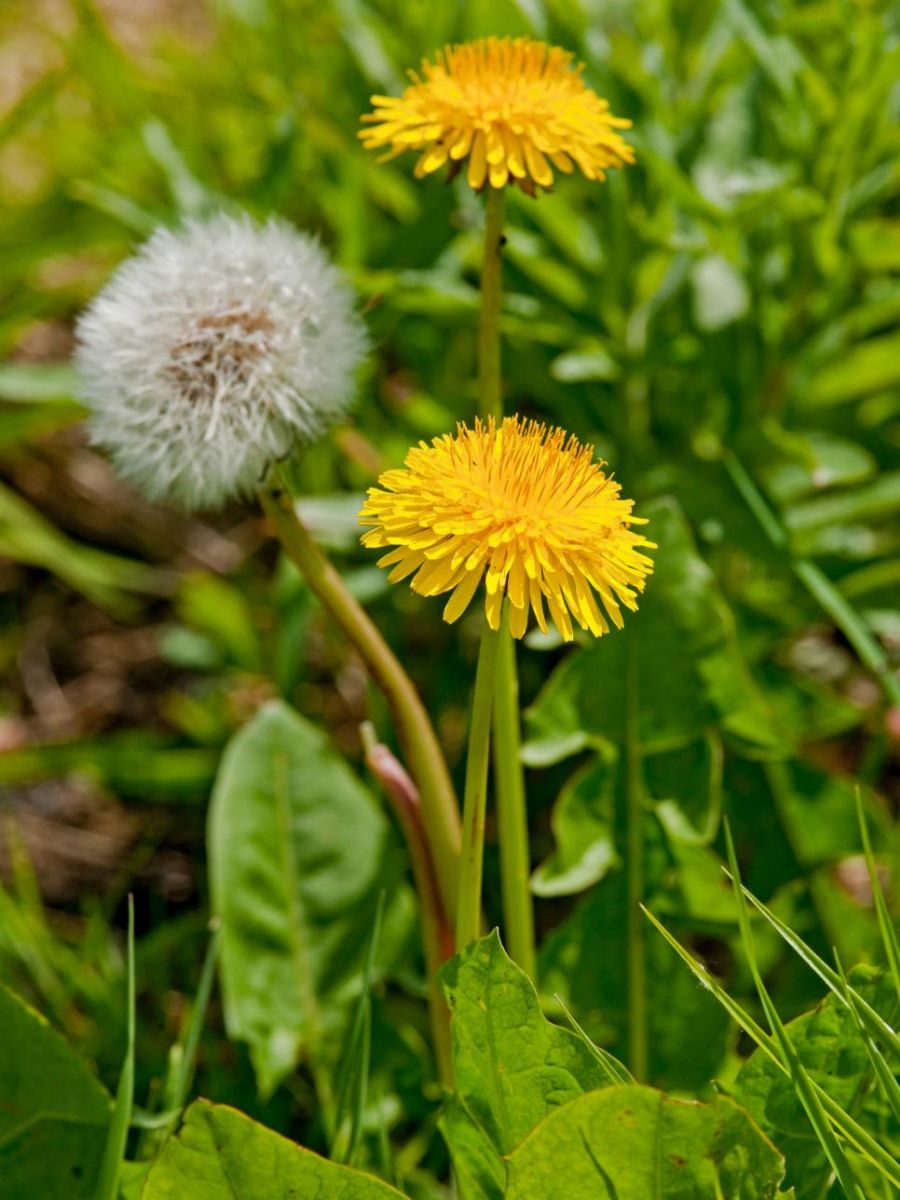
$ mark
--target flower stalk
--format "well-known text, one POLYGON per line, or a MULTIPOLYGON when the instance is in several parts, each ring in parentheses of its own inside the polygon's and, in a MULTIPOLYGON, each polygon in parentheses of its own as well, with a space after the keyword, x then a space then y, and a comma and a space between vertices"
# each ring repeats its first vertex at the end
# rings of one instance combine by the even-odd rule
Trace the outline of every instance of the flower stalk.
POLYGON ((510 955, 532 980, 536 978, 536 969, 533 906, 530 889, 530 861, 526 798, 520 747, 520 722, 519 693, 514 644, 505 614, 499 635, 496 694, 494 708, 495 779, 504 924, 507 946, 510 955))
MULTIPOLYGON (((504 616, 500 627, 497 668, 497 693, 494 711, 494 756, 505 939, 510 955, 532 979, 536 972, 534 942, 533 909, 529 885, 530 865, 524 773, 521 761, 519 699, 516 653, 508 623, 508 616, 504 616)), ((479 326, 479 410, 482 418, 500 421, 503 417, 500 318, 502 295, 502 264, 504 189, 489 187, 486 196, 484 250, 481 281, 481 310, 479 326)))
POLYGON ((461 835, 457 800, 441 748, 416 688, 383 637, 300 520, 291 497, 276 476, 259 494, 263 510, 271 521, 286 553, 300 570, 314 594, 362 658, 376 686, 382 691, 391 711, 403 756, 420 794, 422 818, 445 912, 454 913, 457 905, 461 835))
POLYGON ((496 685, 497 654, 500 634, 492 629, 485 619, 483 624, 470 719, 466 767, 463 816, 462 846, 456 931, 456 947, 459 952, 481 935, 481 904, 484 842, 491 721, 496 685))

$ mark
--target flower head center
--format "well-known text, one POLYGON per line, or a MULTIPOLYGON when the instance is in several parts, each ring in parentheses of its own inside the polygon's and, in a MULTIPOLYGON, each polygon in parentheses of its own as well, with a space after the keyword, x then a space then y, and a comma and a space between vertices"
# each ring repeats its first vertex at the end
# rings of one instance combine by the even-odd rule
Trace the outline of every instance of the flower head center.
POLYGON ((235 386, 249 382, 271 350, 274 324, 267 311, 237 306, 230 309, 203 314, 195 318, 180 339, 170 347, 168 372, 189 400, 198 404, 211 403, 235 386))
POLYGON ((571 57, 553 49, 544 60, 542 46, 540 59, 526 65, 531 68, 524 71, 520 56, 491 54, 482 48, 463 47, 451 53, 433 69, 430 79, 436 104, 445 105, 449 115, 453 112, 463 116, 475 127, 487 131, 497 124, 506 125, 513 133, 522 134, 533 123, 553 118, 562 104, 581 88, 578 74, 567 67, 571 57))

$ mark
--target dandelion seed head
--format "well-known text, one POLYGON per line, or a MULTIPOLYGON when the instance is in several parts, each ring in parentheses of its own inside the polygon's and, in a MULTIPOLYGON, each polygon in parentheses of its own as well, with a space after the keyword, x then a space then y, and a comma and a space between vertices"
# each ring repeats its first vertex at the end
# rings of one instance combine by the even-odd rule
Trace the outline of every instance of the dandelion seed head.
POLYGON ((176 229, 158 229, 135 256, 121 265, 78 322, 76 359, 82 398, 91 410, 88 425, 91 440, 110 454, 119 472, 153 500, 167 499, 186 509, 215 507, 258 486, 269 465, 286 454, 295 443, 315 440, 346 413, 353 396, 354 374, 366 350, 367 339, 352 293, 317 241, 275 218, 260 226, 249 218, 221 214, 205 221, 191 220, 176 229))
POLYGON ((383 162, 410 150, 420 152, 414 173, 420 178, 448 164, 453 173, 466 161, 466 181, 476 190, 515 184, 530 195, 553 184, 554 169, 570 174, 576 167, 590 180, 603 180, 607 169, 634 162, 634 152, 619 133, 632 123, 610 113, 609 104, 584 83, 581 68, 573 68, 571 53, 529 38, 490 38, 443 48, 433 62, 423 61, 420 73, 410 72, 412 83, 400 97, 372 96, 374 111, 361 118, 366 127, 359 134, 366 149, 384 150, 383 162))
POLYGON ((361 524, 372 527, 361 537, 365 546, 389 549, 377 565, 391 568, 392 583, 412 575, 411 588, 424 596, 452 592, 444 610, 445 621, 453 622, 465 611, 483 580, 488 623, 499 629, 504 598, 508 601, 509 628, 515 638, 525 635, 531 611, 542 631, 548 632, 547 613, 566 641, 574 638, 573 621, 597 637, 622 624, 622 607, 633 610, 654 564, 643 551, 654 545, 631 527, 646 522, 633 514, 633 501, 621 497, 619 484, 593 460, 593 450, 559 429, 511 416, 498 425, 476 421, 473 429, 460 425, 455 436, 447 435, 410 450, 404 469, 385 472, 370 493, 360 515, 361 524))

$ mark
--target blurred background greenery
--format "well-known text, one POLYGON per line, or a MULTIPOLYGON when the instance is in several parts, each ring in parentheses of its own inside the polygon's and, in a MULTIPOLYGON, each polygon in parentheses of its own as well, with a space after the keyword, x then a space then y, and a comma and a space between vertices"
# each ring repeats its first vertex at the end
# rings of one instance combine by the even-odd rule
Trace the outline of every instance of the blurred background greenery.
MULTIPOLYGON (((599 186, 569 177, 539 201, 510 195, 503 320, 507 410, 543 416, 592 442, 652 522, 659 563, 640 615, 625 632, 575 652, 532 636, 521 658, 544 990, 568 1000, 591 1034, 621 1053, 624 1023, 620 749, 636 737, 645 760, 648 901, 739 995, 749 987, 721 865, 720 812, 731 817, 747 883, 824 954, 835 944, 848 964, 871 957, 877 944, 852 804, 859 781, 887 876, 900 848, 895 832, 900 708, 878 669, 900 652, 900 18, 888 0, 472 0, 207 0, 6 0, 0 11, 0 780, 2 791, 0 977, 36 1003, 115 1082, 124 1036, 121 932, 126 894, 135 893, 138 917, 138 1097, 153 1097, 194 996, 207 940, 205 807, 223 744, 264 701, 280 694, 320 725, 361 771, 358 725, 370 713, 390 733, 358 663, 324 620, 250 507, 191 521, 141 502, 85 443, 68 363, 74 317, 119 261, 159 223, 224 207, 281 214, 320 236, 358 287, 376 348, 351 422, 297 467, 306 514, 389 635, 423 691, 458 774, 479 618, 444 627, 434 604, 388 586, 355 541, 358 498, 380 468, 472 413, 482 203, 461 182, 413 181, 408 160, 380 166, 355 138, 370 93, 401 89, 405 70, 445 42, 488 33, 527 33, 572 49, 615 112, 631 118, 638 162, 599 186), (625 661, 634 648, 637 723, 629 727, 625 661)), ((414 930, 376 990, 373 1080, 387 1104, 398 1176, 424 1197, 442 1164, 414 930)), ((649 930, 652 1079, 679 1090, 733 1077, 744 1047, 667 947, 649 930)), ((201 1051, 198 1091, 250 1111, 309 1145, 322 1144, 314 1092, 336 1056, 308 1064, 263 1100, 244 1049, 226 1040, 215 997, 201 1051)), ((763 964, 787 1016, 811 1005, 821 988, 775 940, 763 940, 763 964)), ((494 845, 488 845, 489 914, 499 914, 494 845)))

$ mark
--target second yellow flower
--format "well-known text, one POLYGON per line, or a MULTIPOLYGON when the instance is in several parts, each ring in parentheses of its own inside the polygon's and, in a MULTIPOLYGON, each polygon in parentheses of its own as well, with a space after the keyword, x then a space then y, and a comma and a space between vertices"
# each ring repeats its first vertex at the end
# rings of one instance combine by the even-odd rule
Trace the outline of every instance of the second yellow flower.
POLYGON ((573 621, 597 636, 622 623, 621 606, 633 610, 653 563, 642 550, 654 544, 630 528, 645 522, 632 514, 633 502, 620 496, 620 486, 593 461, 593 450, 559 429, 514 417, 500 424, 475 422, 474 430, 460 424, 456 436, 446 435, 409 451, 405 468, 384 472, 360 513, 361 524, 372 527, 361 539, 367 547, 391 548, 378 565, 391 568, 392 583, 412 575, 412 589, 425 596, 452 592, 444 610, 445 621, 455 621, 469 604, 483 578, 486 586, 486 613, 491 628, 499 628, 504 596, 509 598, 509 625, 514 637, 524 636, 532 609, 542 631, 548 629, 544 606, 565 640, 573 639, 573 621))

